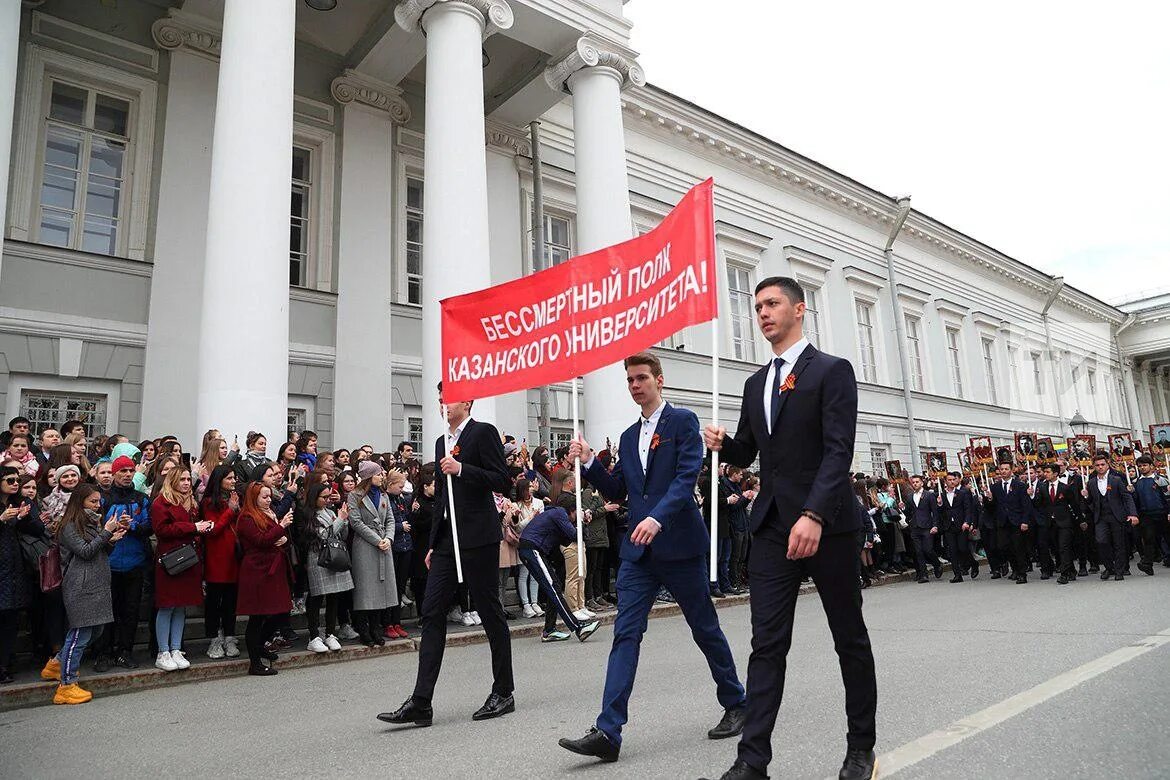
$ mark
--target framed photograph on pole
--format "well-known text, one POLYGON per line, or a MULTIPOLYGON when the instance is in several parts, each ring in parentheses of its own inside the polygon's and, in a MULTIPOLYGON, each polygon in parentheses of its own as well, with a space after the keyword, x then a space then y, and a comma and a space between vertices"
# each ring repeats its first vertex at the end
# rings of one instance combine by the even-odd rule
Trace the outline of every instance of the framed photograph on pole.
POLYGON ((1016 451, 1023 461, 1030 464, 1035 464, 1037 461, 1037 446, 1036 442, 1037 436, 1035 433, 1023 433, 1017 432, 1014 437, 1016 451))
POLYGON ((1036 442, 1036 461, 1039 465, 1052 464, 1056 463, 1056 452, 1054 446, 1052 437, 1037 437, 1036 442))
POLYGON ((995 457, 990 437, 984 436, 970 437, 970 447, 972 455, 972 465, 977 467, 995 464, 995 457))
POLYGON ((1129 433, 1120 433, 1108 435, 1108 444, 1111 456, 1116 462, 1125 463, 1132 463, 1135 459, 1133 439, 1129 433))
POLYGON ((1067 439, 1067 456, 1071 465, 1081 468, 1087 468, 1092 466, 1092 461, 1096 448, 1096 440, 1094 435, 1078 435, 1067 439))

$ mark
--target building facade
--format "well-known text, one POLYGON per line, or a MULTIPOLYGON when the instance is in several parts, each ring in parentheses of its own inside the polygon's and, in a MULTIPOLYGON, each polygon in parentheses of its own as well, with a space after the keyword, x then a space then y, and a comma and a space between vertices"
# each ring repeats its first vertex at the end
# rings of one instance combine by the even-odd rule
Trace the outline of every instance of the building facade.
MULTIPOLYGON (((1089 433, 1135 432, 1170 419, 1170 302, 1159 297, 1117 309, 914 210, 895 233, 892 282, 882 250, 900 213, 898 201, 645 82, 619 0, 347 0, 324 12, 294 0, 123 0, 116 4, 6 1, 0 28, 0 148, 12 150, 0 177, 7 200, 0 278, 0 405, 41 425, 83 415, 98 430, 142 437, 173 433, 192 448, 207 427, 238 435, 262 429, 274 445, 284 430, 314 429, 328 447, 432 441, 441 428, 437 393, 441 298, 512 279, 652 228, 694 182, 714 176, 722 316, 719 326, 721 419, 735 423, 743 380, 767 359, 767 346, 753 324, 752 289, 766 275, 794 275, 808 291, 806 332, 819 348, 851 359, 861 388, 855 469, 871 472, 891 457, 910 463, 912 436, 922 449, 955 450, 974 434, 1006 442, 1016 430, 1067 437, 1074 412, 1089 420, 1089 433), (534 246, 534 150, 543 168, 543 248, 534 246), (903 382, 907 382, 916 425, 910 431, 903 382), (539 146, 531 146, 531 122, 539 122, 539 146)), ((667 373, 667 398, 710 419, 711 325, 689 327, 656 348, 667 373)), ((567 386, 477 401, 476 415, 534 443, 546 414, 553 444, 567 442, 573 428, 567 386)), ((636 416, 617 366, 584 378, 583 425, 592 441, 615 438, 636 416)))

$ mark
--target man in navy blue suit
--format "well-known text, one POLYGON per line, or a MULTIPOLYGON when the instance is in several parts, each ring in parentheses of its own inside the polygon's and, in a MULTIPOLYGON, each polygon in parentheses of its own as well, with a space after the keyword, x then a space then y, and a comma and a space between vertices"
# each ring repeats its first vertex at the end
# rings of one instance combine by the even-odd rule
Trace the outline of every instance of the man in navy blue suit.
POLYGON ((846 755, 839 774, 840 780, 870 780, 875 771, 876 679, 873 656, 863 615, 860 582, 861 521, 850 480, 857 420, 857 384, 849 361, 820 352, 801 334, 805 308, 803 288, 791 277, 769 277, 758 284, 754 293, 757 322, 775 357, 745 382, 740 419, 733 437, 721 426, 708 426, 703 434, 708 448, 723 452, 727 463, 747 467, 759 454, 761 485, 751 513, 752 548, 748 566, 751 585, 752 652, 749 660, 747 716, 735 763, 723 776, 723 780, 754 780, 764 777, 772 757, 771 738, 782 698, 797 595, 804 576, 811 576, 817 588, 834 641, 843 680, 848 727, 846 755))
POLYGON ((1027 535, 1035 514, 1028 484, 1014 475, 1011 463, 1001 461, 997 467, 995 480, 985 494, 988 503, 995 516, 997 534, 1003 534, 1011 539, 1011 564, 1014 571, 1014 579, 1017 584, 1026 584, 1029 560, 1027 544, 1027 535))
POLYGON ((707 733, 711 740, 736 736, 743 730, 745 693, 736 673, 734 660, 710 597, 707 566, 709 535, 694 496, 703 457, 703 443, 695 413, 662 401, 664 379, 659 359, 646 352, 626 358, 627 384, 633 400, 641 407, 642 415, 619 439, 619 465, 612 475, 602 467, 583 438, 572 442, 569 459, 581 458, 586 479, 612 502, 628 498, 630 530, 622 542, 617 582, 618 609, 603 695, 602 710, 593 727, 580 739, 560 739, 559 744, 567 750, 611 762, 617 759, 647 619, 661 586, 665 586, 680 606, 695 641, 706 658, 724 714, 718 725, 707 733))
POLYGON ((912 492, 906 512, 910 515, 910 530, 914 547, 917 579, 918 583, 929 583, 927 564, 931 563, 936 579, 942 576, 942 565, 934 549, 934 540, 940 532, 938 498, 934 492, 925 488, 923 478, 916 474, 909 477, 912 492))

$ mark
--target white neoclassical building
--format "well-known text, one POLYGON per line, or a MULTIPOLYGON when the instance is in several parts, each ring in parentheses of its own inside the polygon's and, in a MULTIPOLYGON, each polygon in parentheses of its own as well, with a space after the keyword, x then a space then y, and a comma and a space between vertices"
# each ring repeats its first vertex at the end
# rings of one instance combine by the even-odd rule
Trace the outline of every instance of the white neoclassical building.
MULTIPOLYGON (((0 404, 40 425, 82 415, 97 429, 136 437, 174 432, 191 446, 208 426, 234 434, 263 429, 274 444, 286 428, 314 428, 325 446, 390 445, 438 435, 439 299, 517 277, 653 227, 693 183, 714 176, 719 260, 722 267, 721 416, 736 418, 742 381, 767 357, 752 321, 751 288, 769 274, 793 274, 809 291, 808 334, 819 347, 852 359, 862 385, 856 468, 911 455, 911 447, 953 449, 977 433, 1005 440, 1015 429, 1067 436, 1076 411, 1099 436, 1170 419, 1170 302, 1158 298, 1117 309, 920 213, 883 194, 644 81, 620 0, 122 0, 116 3, 0 0, 0 161, 0 212, 5 215, 0 281, 0 404), (541 190, 543 247, 534 246, 534 195, 541 190)), ((565 386, 479 401, 475 414, 532 443, 545 425, 556 443, 572 430, 565 386)), ((666 365, 669 399, 709 417, 711 330, 691 327, 657 347, 666 365)), ((595 440, 616 436, 634 417, 619 369, 585 377, 585 431, 595 440)))

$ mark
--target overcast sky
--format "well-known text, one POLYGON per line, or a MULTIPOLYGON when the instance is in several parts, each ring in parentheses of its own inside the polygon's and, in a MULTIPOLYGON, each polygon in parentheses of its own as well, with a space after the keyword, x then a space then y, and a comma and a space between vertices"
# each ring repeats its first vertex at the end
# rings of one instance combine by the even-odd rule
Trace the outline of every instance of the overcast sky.
POLYGON ((911 193, 915 208, 1013 257, 1051 274, 1064 274, 1068 283, 1110 301, 1170 284, 1170 5, 1150 2, 1091 3, 987 0, 965 4, 904 0, 898 3, 742 0, 631 0, 624 11, 634 23, 633 42, 650 82, 743 125, 889 195, 911 193))

